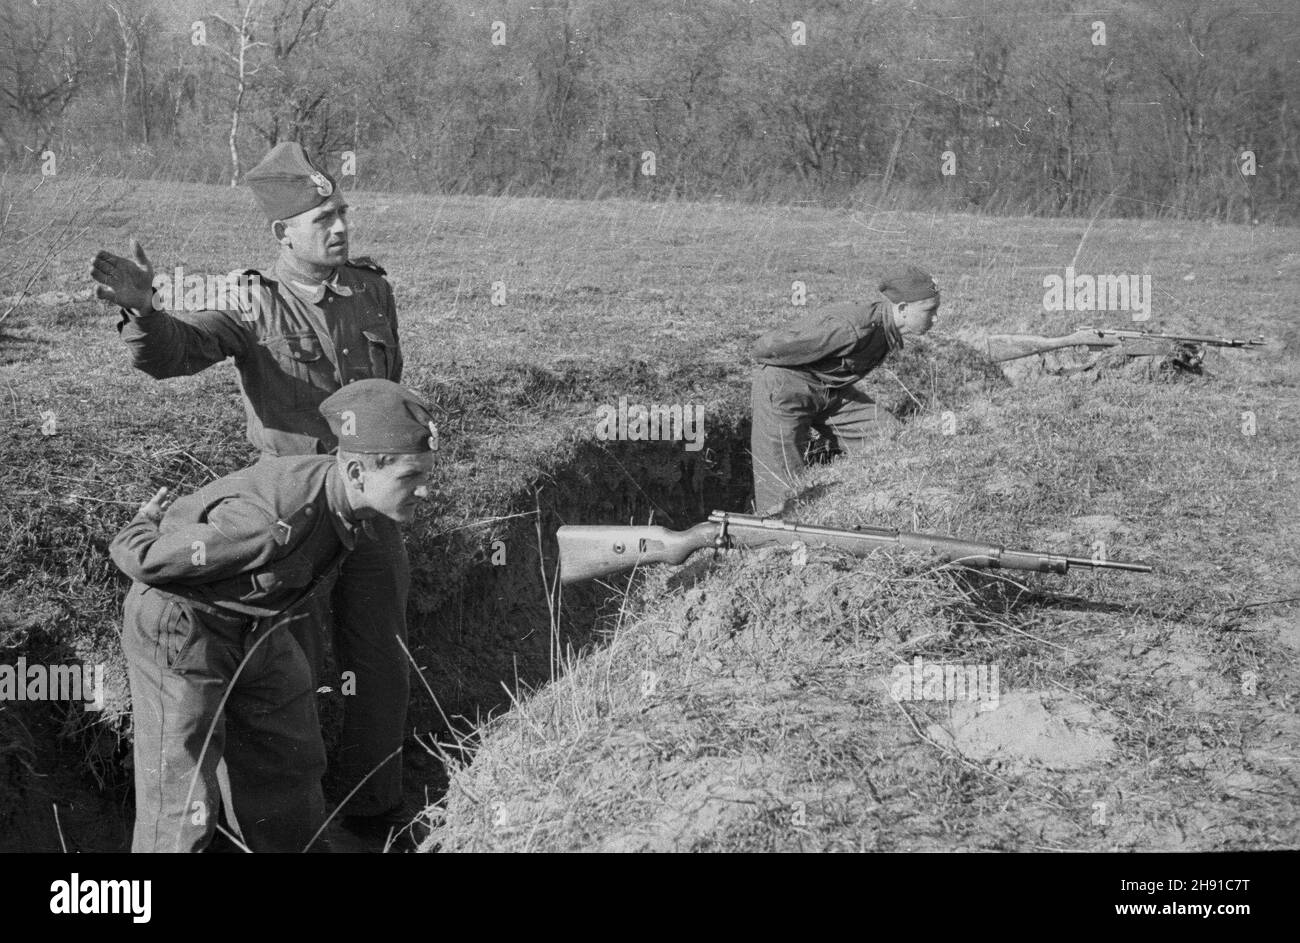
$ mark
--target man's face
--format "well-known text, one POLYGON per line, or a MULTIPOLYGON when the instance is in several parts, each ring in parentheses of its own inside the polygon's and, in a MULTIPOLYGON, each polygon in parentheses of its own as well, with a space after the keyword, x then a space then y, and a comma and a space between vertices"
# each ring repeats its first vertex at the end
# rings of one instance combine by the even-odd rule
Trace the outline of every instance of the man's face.
POLYGON ((433 453, 427 452, 417 454, 401 455, 393 462, 380 469, 367 468, 362 471, 363 492, 366 506, 382 516, 401 524, 410 523, 414 519, 419 503, 428 498, 430 491, 430 478, 433 468, 433 453))
POLYGON ((298 261, 309 265, 334 267, 347 262, 349 245, 349 224, 347 218, 347 205, 341 193, 336 191, 331 197, 317 207, 284 221, 284 236, 281 244, 287 243, 289 250, 298 261))
POLYGON ((893 306, 895 322, 901 334, 916 335, 923 335, 931 329, 936 318, 939 305, 939 297, 935 296, 921 301, 900 303, 893 306))

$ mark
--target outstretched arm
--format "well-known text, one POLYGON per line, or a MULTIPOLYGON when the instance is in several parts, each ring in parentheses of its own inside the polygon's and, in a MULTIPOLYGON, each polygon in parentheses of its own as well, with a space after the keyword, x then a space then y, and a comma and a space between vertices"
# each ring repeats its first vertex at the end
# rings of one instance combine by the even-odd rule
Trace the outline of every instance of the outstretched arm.
POLYGON ((139 243, 132 239, 130 259, 101 250, 92 261, 90 275, 96 283, 95 294, 101 299, 121 306, 124 314, 119 330, 131 351, 133 365, 157 379, 192 374, 232 356, 243 356, 249 339, 248 332, 240 326, 239 319, 250 312, 236 307, 240 300, 235 292, 224 293, 223 300, 232 304, 232 310, 202 311, 172 314, 155 306, 153 268, 139 243))

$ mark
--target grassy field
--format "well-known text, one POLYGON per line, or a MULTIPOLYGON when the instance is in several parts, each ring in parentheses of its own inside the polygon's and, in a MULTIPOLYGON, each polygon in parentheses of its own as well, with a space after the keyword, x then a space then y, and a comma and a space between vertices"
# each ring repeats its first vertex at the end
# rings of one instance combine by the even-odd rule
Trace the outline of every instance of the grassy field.
MULTIPOLYGON (((451 761, 449 790, 439 761, 412 762, 410 784, 442 848, 810 848, 1191 849, 1296 847, 1297 604, 1263 602, 1297 596, 1297 329, 1280 299, 1300 273, 1294 230, 1174 223, 982 218, 706 204, 593 203, 355 193, 353 248, 385 265, 397 294, 409 384, 428 393, 441 415, 443 482, 410 540, 417 571, 413 609, 417 733, 452 741, 442 716, 476 745, 471 765, 451 761), (891 524, 1087 556, 1099 540, 1111 556, 1154 560, 1157 574, 990 579, 891 558, 852 563, 816 553, 797 569, 785 552, 653 572, 633 586, 567 588, 559 611, 541 576, 555 522, 656 521, 684 527, 711 503, 740 510, 746 489, 748 347, 760 333, 793 316, 791 282, 807 283, 808 306, 873 295, 873 275, 904 259, 932 267, 945 295, 934 341, 871 380, 882 400, 918 412, 869 459, 821 468, 799 518, 828 525, 891 524), (1267 349, 1210 355, 1210 375, 1165 382, 1122 367, 1002 383, 950 338, 1019 331, 1058 335, 1081 323, 1127 324, 1125 314, 1043 314, 1042 277, 1072 264, 1079 273, 1151 272, 1155 295, 1149 329, 1269 337, 1267 349), (619 400, 706 405, 707 450, 689 458, 679 443, 596 442, 595 407, 619 400), (999 709, 889 697, 890 671, 915 660, 999 667, 999 709), (489 562, 499 540, 507 565, 489 562)), ((0 704, 0 822, 14 849, 115 848, 129 807, 125 701, 116 635, 124 584, 107 561, 106 544, 157 485, 193 488, 250 460, 232 367, 161 384, 133 371, 103 304, 22 302, 0 325, 0 378, 8 421, 0 449, 0 658, 108 664, 109 705, 101 715, 0 704)), ((102 181, 5 179, 0 297, 30 292, 84 291, 90 254, 140 238, 158 270, 211 272, 271 264, 275 248, 246 191, 102 181)))

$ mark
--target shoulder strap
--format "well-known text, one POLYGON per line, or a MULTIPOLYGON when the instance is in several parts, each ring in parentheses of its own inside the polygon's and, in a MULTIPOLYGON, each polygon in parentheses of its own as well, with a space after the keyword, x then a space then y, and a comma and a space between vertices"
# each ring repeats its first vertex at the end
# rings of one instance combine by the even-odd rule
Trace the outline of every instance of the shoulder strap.
POLYGON ((371 258, 367 256, 363 256, 352 259, 349 259, 345 264, 350 267, 363 269, 375 272, 381 276, 386 276, 386 270, 379 265, 371 258))

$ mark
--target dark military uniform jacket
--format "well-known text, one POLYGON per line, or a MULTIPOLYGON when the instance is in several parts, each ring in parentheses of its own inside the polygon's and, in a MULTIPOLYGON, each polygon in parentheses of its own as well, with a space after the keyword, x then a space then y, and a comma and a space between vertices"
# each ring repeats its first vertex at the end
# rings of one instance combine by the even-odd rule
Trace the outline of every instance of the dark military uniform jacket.
POLYGON ((114 539, 109 550, 114 563, 131 578, 184 599, 202 608, 257 617, 273 616, 292 606, 355 547, 358 532, 364 525, 351 508, 334 456, 292 456, 264 459, 253 466, 215 481, 171 504, 159 525, 139 514, 114 539))
POLYGON ((193 374, 233 356, 243 388, 248 440, 265 455, 324 454, 338 445, 317 406, 340 387, 357 379, 378 378, 400 382, 403 365, 394 298, 383 269, 365 260, 354 260, 336 269, 331 281, 322 284, 294 271, 281 256, 269 278, 258 273, 260 288, 243 296, 229 291, 225 310, 186 312, 156 311, 137 319, 124 316, 119 329, 131 352, 133 365, 158 379, 193 374))
POLYGON ((753 354, 761 364, 799 369, 831 389, 852 385, 877 367, 890 352, 903 347, 903 340, 889 314, 889 307, 884 301, 868 304, 841 303, 828 306, 790 327, 772 331, 758 339, 753 354))

